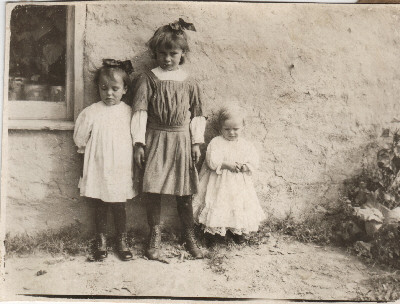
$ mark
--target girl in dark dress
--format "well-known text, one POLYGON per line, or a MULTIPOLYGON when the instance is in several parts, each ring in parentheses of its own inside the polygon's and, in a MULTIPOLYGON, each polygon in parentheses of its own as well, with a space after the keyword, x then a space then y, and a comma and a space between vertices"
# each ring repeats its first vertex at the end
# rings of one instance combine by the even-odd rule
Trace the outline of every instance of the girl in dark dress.
POLYGON ((144 169, 143 188, 146 199, 147 216, 150 229, 149 241, 145 254, 149 259, 159 259, 160 255, 161 234, 160 219, 162 194, 175 195, 177 202, 177 209, 182 223, 182 238, 188 251, 196 258, 203 258, 202 253, 196 242, 193 230, 193 219, 192 196, 198 189, 198 175, 195 165, 198 161, 200 156, 199 145, 204 142, 205 117, 203 115, 203 103, 198 85, 181 66, 189 49, 185 30, 195 30, 193 25, 186 23, 181 19, 177 22, 160 27, 149 41, 148 46, 159 66, 142 74, 136 80, 132 105, 133 113, 131 127, 134 144, 134 160, 139 167, 144 169))

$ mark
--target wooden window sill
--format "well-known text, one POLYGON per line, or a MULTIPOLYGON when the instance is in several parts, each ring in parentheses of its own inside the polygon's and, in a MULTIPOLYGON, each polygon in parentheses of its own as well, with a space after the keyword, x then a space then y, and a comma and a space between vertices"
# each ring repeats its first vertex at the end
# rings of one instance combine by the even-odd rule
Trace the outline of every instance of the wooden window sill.
POLYGON ((8 130, 73 130, 74 128, 74 122, 72 121, 50 120, 8 120, 8 130))

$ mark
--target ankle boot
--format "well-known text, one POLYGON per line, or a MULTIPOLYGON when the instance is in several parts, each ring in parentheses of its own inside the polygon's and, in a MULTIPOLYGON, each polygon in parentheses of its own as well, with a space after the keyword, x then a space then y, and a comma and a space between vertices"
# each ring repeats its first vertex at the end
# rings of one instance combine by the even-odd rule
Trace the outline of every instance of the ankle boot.
POLYGON ((182 234, 182 238, 185 244, 185 249, 196 259, 201 259, 203 258, 203 254, 198 245, 195 236, 193 227, 189 228, 184 228, 184 230, 182 234))
POLYGON ((133 256, 127 245, 127 235, 126 233, 122 233, 118 235, 116 241, 116 248, 118 255, 122 261, 126 261, 131 260, 133 256))
POLYGON ((161 227, 160 225, 150 226, 150 232, 148 244, 145 254, 146 257, 151 260, 156 260, 160 258, 161 235, 161 227))
POLYGON ((107 251, 106 236, 104 233, 99 233, 96 238, 96 242, 95 249, 93 256, 95 260, 99 261, 103 261, 108 255, 107 251))
POLYGON ((194 258, 199 259, 203 258, 203 255, 196 241, 196 238, 194 232, 194 221, 193 217, 192 196, 176 196, 177 204, 177 209, 182 225, 182 239, 185 244, 186 249, 194 258))

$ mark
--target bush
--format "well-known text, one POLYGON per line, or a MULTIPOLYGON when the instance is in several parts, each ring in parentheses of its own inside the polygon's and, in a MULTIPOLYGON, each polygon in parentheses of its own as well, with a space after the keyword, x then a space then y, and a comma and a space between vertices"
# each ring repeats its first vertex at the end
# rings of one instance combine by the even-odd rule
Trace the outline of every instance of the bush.
POLYGON ((376 260, 383 264, 388 265, 395 268, 400 269, 400 226, 397 224, 384 224, 375 235, 373 241, 372 240, 371 254, 376 260))

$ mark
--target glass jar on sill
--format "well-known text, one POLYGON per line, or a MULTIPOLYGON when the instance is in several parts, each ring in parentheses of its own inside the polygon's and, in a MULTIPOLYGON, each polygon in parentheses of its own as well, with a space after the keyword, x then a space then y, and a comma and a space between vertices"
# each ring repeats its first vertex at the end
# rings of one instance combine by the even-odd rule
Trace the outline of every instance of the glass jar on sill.
POLYGON ((48 101, 49 99, 49 87, 48 85, 38 84, 27 84, 24 86, 24 90, 25 100, 34 101, 48 101))
POLYGON ((24 97, 24 86, 27 81, 27 78, 18 76, 10 76, 9 79, 9 90, 8 99, 11 100, 22 100, 24 97))

